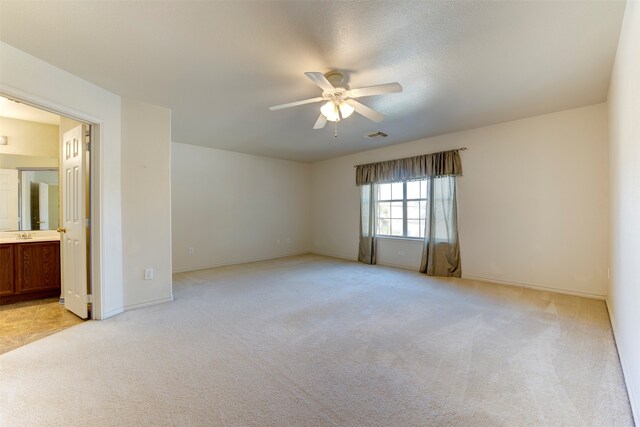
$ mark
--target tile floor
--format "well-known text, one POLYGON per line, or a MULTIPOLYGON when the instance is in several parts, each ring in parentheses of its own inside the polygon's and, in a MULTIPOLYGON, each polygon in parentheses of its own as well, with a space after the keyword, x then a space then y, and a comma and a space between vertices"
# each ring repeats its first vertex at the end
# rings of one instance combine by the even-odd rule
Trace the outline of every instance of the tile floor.
POLYGON ((85 321, 65 309, 63 305, 59 304, 59 298, 49 298, 4 305, 0 305, 0 355, 16 348, 83 322, 85 321))

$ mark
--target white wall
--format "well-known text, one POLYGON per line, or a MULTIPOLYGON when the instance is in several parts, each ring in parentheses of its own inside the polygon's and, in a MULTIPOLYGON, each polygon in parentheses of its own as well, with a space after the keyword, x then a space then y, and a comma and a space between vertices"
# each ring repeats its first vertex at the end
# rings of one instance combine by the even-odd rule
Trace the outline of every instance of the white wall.
POLYGON ((610 131, 610 242, 611 276, 607 300, 617 344, 634 413, 636 425, 640 425, 640 3, 630 0, 627 4, 608 98, 610 131))
POLYGON ((121 226, 121 122, 120 97, 0 41, 0 92, 52 109, 64 114, 99 123, 98 149, 93 152, 94 159, 100 166, 100 173, 95 175, 99 192, 93 195, 96 209, 99 215, 92 225, 94 240, 99 244, 100 250, 93 252, 92 256, 100 259, 99 269, 94 269, 92 273, 102 284, 100 292, 93 295, 101 310, 96 313, 99 318, 105 318, 123 311, 122 231, 121 226))
POLYGON ((173 255, 174 271, 183 271, 309 252, 309 206, 310 168, 308 164, 267 158, 176 143, 172 143, 172 203, 173 255), (194 253, 189 256, 188 247, 194 248, 194 253))
MULTIPOLYGON (((463 276, 551 289, 569 293, 600 297, 605 296, 607 283, 607 180, 607 112, 605 104, 590 106, 392 146, 312 164, 312 251, 319 253, 353 259, 357 256, 359 192, 356 186, 354 165, 434 152, 466 146, 469 150, 461 152, 464 176, 458 179, 459 226, 463 276)), ((413 241, 379 239, 379 263, 418 269, 421 252, 421 243, 413 241)))
POLYGON ((58 138, 59 128, 57 125, 38 123, 10 118, 0 117, 0 135, 8 137, 8 145, 0 145, 0 157, 6 154, 13 155, 33 156, 53 158, 58 158, 59 146, 59 142, 58 138))
POLYGON ((126 309, 172 299, 171 242, 171 115, 168 109, 122 98, 122 207, 124 287, 124 305, 126 309), (150 280, 144 280, 144 268, 152 268, 155 276, 150 280))

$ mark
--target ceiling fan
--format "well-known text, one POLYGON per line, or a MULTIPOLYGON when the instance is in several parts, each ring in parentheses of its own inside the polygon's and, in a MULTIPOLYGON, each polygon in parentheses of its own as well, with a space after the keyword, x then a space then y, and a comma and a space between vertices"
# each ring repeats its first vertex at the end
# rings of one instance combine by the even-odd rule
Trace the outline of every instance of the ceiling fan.
POLYGON ((396 82, 353 89, 349 88, 344 82, 344 75, 339 72, 334 71, 324 74, 317 72, 306 72, 305 75, 322 90, 322 96, 270 107, 270 110, 277 110, 307 104, 327 101, 320 109, 320 114, 313 129, 320 129, 324 127, 327 121, 338 122, 350 116, 354 111, 375 122, 380 122, 385 116, 358 101, 354 98, 403 92, 402 86, 396 82))

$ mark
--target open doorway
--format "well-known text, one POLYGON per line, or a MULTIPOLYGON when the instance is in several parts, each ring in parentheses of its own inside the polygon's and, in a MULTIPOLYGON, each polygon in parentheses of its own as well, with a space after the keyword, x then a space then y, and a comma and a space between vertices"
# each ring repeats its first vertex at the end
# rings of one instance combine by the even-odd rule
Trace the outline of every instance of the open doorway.
POLYGON ((91 279, 89 257, 91 233, 91 184, 90 161, 91 125, 18 102, 4 97, 0 97, 0 353, 4 352, 80 323, 91 316, 91 279))

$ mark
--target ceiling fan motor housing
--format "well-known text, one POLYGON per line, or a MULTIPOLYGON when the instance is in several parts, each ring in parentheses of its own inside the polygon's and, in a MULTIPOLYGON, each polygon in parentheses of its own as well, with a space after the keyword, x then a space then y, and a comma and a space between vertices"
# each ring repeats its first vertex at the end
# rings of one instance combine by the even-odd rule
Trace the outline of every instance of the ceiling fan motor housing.
POLYGON ((346 89, 347 87, 345 76, 341 72, 337 71, 330 71, 324 74, 324 75, 327 80, 336 88, 341 87, 346 89))
POLYGON ((324 74, 325 78, 334 86, 335 90, 327 91, 323 91, 322 96, 325 99, 331 101, 335 104, 338 105, 348 98, 348 86, 345 82, 345 78, 343 74, 337 71, 331 71, 324 74))

